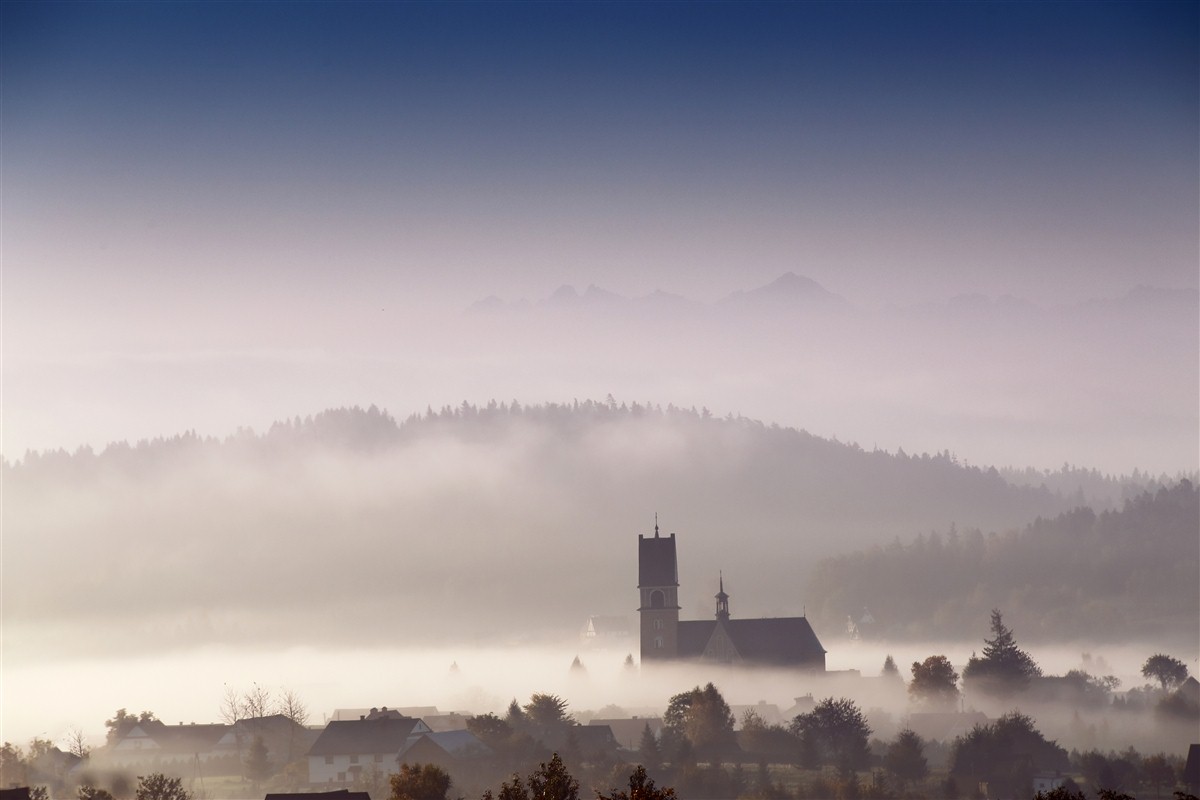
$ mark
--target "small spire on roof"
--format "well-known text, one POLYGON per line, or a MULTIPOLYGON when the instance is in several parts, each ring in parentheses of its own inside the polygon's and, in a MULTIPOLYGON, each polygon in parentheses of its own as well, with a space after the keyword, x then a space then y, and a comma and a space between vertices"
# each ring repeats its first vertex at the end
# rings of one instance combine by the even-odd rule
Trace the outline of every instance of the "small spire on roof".
POLYGON ((658 514, 659 513, 655 512, 655 538, 659 538, 659 531, 658 514))
POLYGON ((729 597, 725 592, 723 586, 723 571, 719 571, 719 592, 716 596, 717 603, 716 612, 716 616, 718 620, 728 620, 730 615, 729 612, 729 597))

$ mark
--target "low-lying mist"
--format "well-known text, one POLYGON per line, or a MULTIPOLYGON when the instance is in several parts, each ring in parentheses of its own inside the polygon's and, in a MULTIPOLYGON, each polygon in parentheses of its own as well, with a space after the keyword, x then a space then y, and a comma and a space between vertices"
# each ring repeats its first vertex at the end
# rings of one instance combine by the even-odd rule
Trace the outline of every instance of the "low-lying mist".
POLYGON ((735 616, 798 615, 806 606, 806 576, 822 557, 964 522, 1000 531, 1068 509, 1072 500, 1043 489, 1009 484, 995 472, 963 467, 947 456, 912 458, 858 448, 742 419, 712 419, 700 413, 588 405, 469 409, 398 425, 379 411, 340 411, 219 442, 188 437, 71 456, 51 454, 6 467, 6 639, 13 647, 100 654, 193 647, 200 644, 367 645, 424 642, 505 641, 578 630, 588 614, 631 614, 636 605, 636 536, 652 533, 657 511, 665 533, 678 532, 684 617, 708 617, 718 572, 723 569, 735 616))
MULTIPOLYGON (((273 692, 288 688, 297 692, 310 712, 310 724, 322 725, 340 708, 436 706, 441 713, 503 713, 512 698, 524 703, 534 691, 559 694, 580 723, 598 717, 661 716, 671 695, 713 681, 731 705, 773 704, 786 712, 801 697, 851 697, 866 712, 877 737, 892 738, 912 709, 903 686, 878 677, 885 657, 891 654, 906 677, 909 664, 933 654, 947 654, 960 670, 979 642, 826 643, 830 673, 823 675, 711 665, 676 665, 629 669, 623 661, 637 643, 597 651, 572 641, 526 643, 521 645, 412 647, 394 641, 382 630, 378 647, 329 648, 311 646, 280 649, 210 646, 163 654, 40 661, 25 653, 6 658, 5 739, 20 742, 37 735, 57 740, 77 726, 97 745, 103 740, 103 723, 119 708, 153 712, 167 724, 215 722, 226 686, 241 690, 256 683, 273 692), (584 673, 569 669, 576 654, 586 668, 584 673), (13 697, 11 687, 20 687, 21 698, 13 697), (836 670, 859 670, 861 676, 836 670)), ((1156 729, 1153 716, 1123 715, 1087 733, 1112 710, 1084 710, 1082 729, 1073 708, 1046 703, 1019 705, 1022 712, 1033 715, 1044 732, 1067 747, 1175 749, 1174 732, 1156 729)), ((1162 643, 1120 645, 1075 643, 1031 648, 1031 653, 1049 675, 1083 667, 1108 669, 1128 687, 1143 685, 1139 664, 1162 643)), ((995 717, 1012 707, 967 695, 961 707, 995 717)), ((1196 653, 1188 657, 1194 671, 1196 653)))

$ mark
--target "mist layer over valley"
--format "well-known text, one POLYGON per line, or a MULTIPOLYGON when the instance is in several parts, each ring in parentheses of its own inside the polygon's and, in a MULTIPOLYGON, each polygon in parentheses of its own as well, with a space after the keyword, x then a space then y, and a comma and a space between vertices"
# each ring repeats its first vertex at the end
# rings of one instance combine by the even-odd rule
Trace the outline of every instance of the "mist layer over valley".
MULTIPOLYGON (((615 402, 522 407, 517 405, 460 406, 398 422, 377 408, 330 411, 217 441, 189 435, 91 452, 33 454, 5 467, 7 560, 22 567, 6 575, 6 640, 15 648, 98 654, 236 642, 371 646, 386 629, 388 642, 516 642, 571 636, 589 614, 630 615, 635 605, 635 535, 652 532, 658 512, 663 529, 680 533, 684 615, 707 618, 720 569, 738 616, 795 615, 810 607, 827 637, 863 605, 888 605, 877 581, 852 592, 821 559, 934 531, 1007 532, 1086 503, 1104 511, 1144 492, 1146 479, 1112 479, 1082 470, 1044 476, 1060 489, 1009 482, 997 470, 962 466, 949 454, 913 456, 866 450, 752 420, 615 402)), ((1200 561, 1185 532, 1197 523, 1193 491, 1169 520, 1167 532, 1183 530, 1185 545, 1152 550, 1165 568, 1194 569, 1200 561)), ((1021 584, 975 585, 989 569, 982 562, 957 572, 977 614, 1008 602, 1021 584)), ((1191 603, 1153 607, 1161 623, 1142 631, 1185 630, 1197 611, 1191 603)), ((1030 633, 1058 638, 1080 634, 1077 618, 1037 625, 1030 633)), ((919 625, 926 612, 914 610, 912 619, 886 619, 895 633, 939 635, 919 625)), ((1114 575, 1115 598, 1149 603, 1123 575, 1114 575)), ((967 634, 978 621, 966 614, 941 634, 967 634)), ((1046 561, 1039 552, 1004 556, 1028 560, 1028 570, 1046 561)), ((921 596, 917 586, 892 585, 892 592, 921 596)), ((1127 626, 1108 627, 1112 636, 1128 635, 1127 626)), ((1026 539, 1051 539, 1035 529, 1026 539)), ((1082 629, 1104 638, 1104 627, 1082 629)))

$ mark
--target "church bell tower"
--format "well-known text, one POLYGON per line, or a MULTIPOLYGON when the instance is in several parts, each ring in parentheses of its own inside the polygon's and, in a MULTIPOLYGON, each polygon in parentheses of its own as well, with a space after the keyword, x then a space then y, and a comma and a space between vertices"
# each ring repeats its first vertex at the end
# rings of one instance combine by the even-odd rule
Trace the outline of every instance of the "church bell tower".
POLYGON ((672 659, 678 656, 678 627, 679 623, 678 580, 675 533, 661 538, 656 514, 654 538, 647 538, 639 533, 639 574, 641 649, 642 662, 672 659))

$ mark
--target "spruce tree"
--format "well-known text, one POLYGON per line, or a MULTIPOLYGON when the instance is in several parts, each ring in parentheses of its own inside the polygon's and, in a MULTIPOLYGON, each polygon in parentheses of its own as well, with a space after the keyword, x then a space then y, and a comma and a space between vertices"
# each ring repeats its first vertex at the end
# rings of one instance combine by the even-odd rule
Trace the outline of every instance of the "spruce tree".
POLYGON ((991 616, 992 638, 986 639, 982 657, 972 656, 963 671, 964 682, 974 683, 985 691, 1002 695, 1011 694, 1027 686, 1032 678, 1041 676, 1042 671, 1030 655, 1017 646, 1013 632, 1003 623, 1001 611, 993 609, 991 616))

